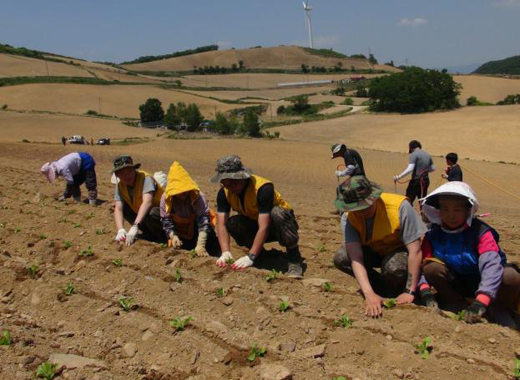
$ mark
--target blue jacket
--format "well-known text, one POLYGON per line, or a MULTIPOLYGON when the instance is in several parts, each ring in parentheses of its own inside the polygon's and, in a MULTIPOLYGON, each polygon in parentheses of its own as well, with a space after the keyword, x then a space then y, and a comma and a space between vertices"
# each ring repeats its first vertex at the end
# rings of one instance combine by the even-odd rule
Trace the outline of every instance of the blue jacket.
MULTIPOLYGON (((439 225, 434 224, 429 232, 427 232, 426 236, 432 247, 433 252, 433 256, 441 260, 454 272, 461 275, 469 275, 480 274, 479 267, 479 259, 478 246, 480 239, 486 232, 490 231, 498 244, 499 238, 499 234, 491 227, 479 219, 473 218, 472 226, 459 233, 455 233, 451 234, 443 231, 439 225)), ((506 265, 506 257, 500 248, 499 250, 502 266, 506 265)))

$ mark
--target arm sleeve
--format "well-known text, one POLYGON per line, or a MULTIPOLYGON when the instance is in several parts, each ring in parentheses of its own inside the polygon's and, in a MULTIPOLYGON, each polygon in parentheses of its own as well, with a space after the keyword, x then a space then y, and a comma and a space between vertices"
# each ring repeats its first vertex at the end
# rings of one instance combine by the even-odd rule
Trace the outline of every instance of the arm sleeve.
POLYGON ((348 243, 361 243, 361 240, 359 232, 351 225, 350 221, 347 220, 347 222, 345 228, 345 242, 348 243))
POLYGON ((487 231, 480 239, 478 247, 479 258, 478 262, 481 279, 476 295, 484 294, 493 299, 495 298, 502 281, 503 271, 504 271, 499 253, 499 248, 491 232, 492 231, 487 231))
POLYGON ((143 189, 142 193, 143 195, 147 193, 154 192, 157 190, 157 186, 155 180, 151 177, 147 177, 149 176, 145 177, 143 185, 143 189))
POLYGON ((220 213, 230 213, 231 209, 231 207, 226 197, 225 193, 224 188, 221 188, 218 193, 217 198, 217 212, 220 213))
POLYGON ((173 219, 166 211, 166 204, 164 194, 161 198, 160 205, 160 213, 163 229, 167 237, 169 237, 169 233, 174 232, 174 227, 175 227, 173 219))
POLYGON ((413 172, 413 171, 415 167, 415 163, 410 163, 406 169, 399 175, 399 178, 402 178, 413 172))
POLYGON ((410 204, 409 202, 405 201, 401 205, 399 209, 399 215, 401 231, 401 241, 406 245, 411 243, 416 240, 420 239, 426 232, 426 227, 420 218, 420 217, 410 204))
POLYGON ((348 176, 352 174, 355 170, 357 168, 353 165, 348 165, 346 169, 345 170, 341 172, 341 176, 348 176))
POLYGON ((258 208, 260 214, 269 214, 273 208, 274 198, 274 185, 269 183, 264 185, 258 190, 257 195, 258 208))
POLYGON ((208 231, 210 228, 209 207, 204 195, 201 191, 199 197, 193 206, 194 210, 196 214, 196 218, 199 231, 208 231))
POLYGON ((57 173, 63 176, 67 183, 67 185, 72 185, 74 182, 73 176, 70 170, 67 166, 65 166, 57 173))

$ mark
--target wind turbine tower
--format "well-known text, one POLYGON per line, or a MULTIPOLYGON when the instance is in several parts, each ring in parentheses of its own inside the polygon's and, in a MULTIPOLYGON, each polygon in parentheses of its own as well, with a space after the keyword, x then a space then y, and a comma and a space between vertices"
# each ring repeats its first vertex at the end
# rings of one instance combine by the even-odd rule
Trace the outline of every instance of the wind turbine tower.
POLYGON ((304 10, 306 14, 306 24, 308 32, 309 46, 312 50, 313 46, 312 27, 311 22, 311 18, 310 13, 312 9, 313 8, 309 6, 309 0, 305 1, 307 2, 302 1, 304 10))

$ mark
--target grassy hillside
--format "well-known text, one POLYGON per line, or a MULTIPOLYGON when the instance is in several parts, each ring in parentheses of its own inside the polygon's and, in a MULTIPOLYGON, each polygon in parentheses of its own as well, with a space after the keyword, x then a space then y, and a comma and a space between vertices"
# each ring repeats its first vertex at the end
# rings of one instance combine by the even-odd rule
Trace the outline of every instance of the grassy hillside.
POLYGON ((474 73, 479 74, 501 74, 520 75, 520 55, 516 55, 502 60, 492 61, 486 63, 479 67, 474 73))

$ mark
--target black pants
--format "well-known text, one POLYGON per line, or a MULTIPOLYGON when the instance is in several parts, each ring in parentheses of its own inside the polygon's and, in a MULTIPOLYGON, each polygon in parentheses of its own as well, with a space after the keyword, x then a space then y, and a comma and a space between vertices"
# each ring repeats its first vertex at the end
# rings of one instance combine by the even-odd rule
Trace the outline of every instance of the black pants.
MULTIPOLYGON (((374 291, 381 296, 386 297, 394 297, 402 293, 405 288, 408 275, 408 251, 404 248, 393 253, 385 255, 381 255, 374 252, 369 247, 363 247, 363 255, 364 265, 367 272, 370 283, 374 291), (374 268, 381 268, 381 273, 377 272, 374 268)), ((350 275, 355 277, 351 264, 351 260, 343 246, 334 256, 334 264, 337 268, 350 275)))
MULTIPOLYGON (((160 211, 159 207, 152 207, 146 216, 140 224, 139 227, 143 234, 143 238, 146 240, 155 242, 160 243, 165 243, 167 240, 163 230, 160 215, 160 211)), ((136 219, 137 215, 130 206, 123 202, 123 216, 126 221, 132 225, 136 219)))
POLYGON ((91 200, 97 200, 97 180, 96 173, 94 167, 90 170, 81 170, 77 175, 73 176, 73 184, 67 184, 66 188, 63 194, 64 198, 77 197, 81 197, 81 191, 80 187, 84 182, 88 191, 88 198, 91 200))
MULTIPOLYGON (((272 242, 276 241, 282 246, 286 247, 288 255, 287 258, 290 261, 299 261, 301 258, 298 248, 298 242, 299 238, 298 231, 298 225, 292 210, 286 210, 277 206, 272 209, 270 215, 270 221, 268 235, 265 242, 272 242)), ((226 226, 228 232, 231 236, 236 241, 237 245, 251 248, 259 228, 258 222, 243 215, 236 215, 228 219, 226 226)))
POLYGON ((421 199, 427 195, 427 191, 430 183, 429 177, 422 177, 422 179, 418 178, 410 180, 406 190, 406 196, 409 200, 412 205, 416 198, 421 199))

